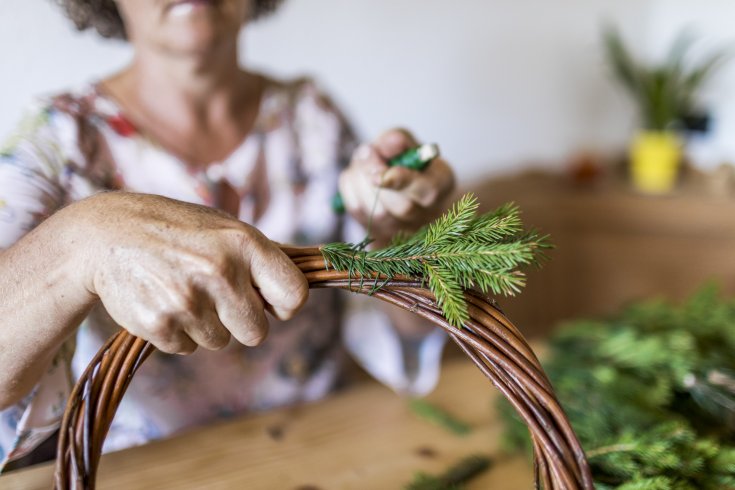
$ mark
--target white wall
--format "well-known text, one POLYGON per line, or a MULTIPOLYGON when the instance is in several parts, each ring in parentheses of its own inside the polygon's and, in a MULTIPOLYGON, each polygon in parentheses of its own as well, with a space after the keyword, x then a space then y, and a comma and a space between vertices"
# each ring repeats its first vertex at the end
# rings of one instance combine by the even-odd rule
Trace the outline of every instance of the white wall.
MULTIPOLYGON (((599 46, 599 28, 604 18, 617 22, 632 41, 650 51, 694 13, 708 26, 716 23, 718 36, 728 37, 727 20, 735 18, 735 4, 724 0, 470 0, 289 0, 275 17, 248 27, 243 38, 243 59, 247 63, 284 76, 309 73, 319 78, 346 110, 364 136, 373 138, 381 129, 398 124, 412 128, 422 139, 438 141, 464 181, 531 163, 552 166, 562 165, 565 157, 580 149, 605 150, 622 148, 634 124, 634 113, 627 99, 608 81, 599 46)), ((92 33, 76 34, 50 0, 0 0, 0 134, 8 134, 30 97, 101 76, 123 65, 130 55, 124 44, 98 40, 92 33)), ((735 133, 735 106, 723 109, 721 128, 735 133)), ((713 90, 719 97, 726 92, 726 83, 713 90)))

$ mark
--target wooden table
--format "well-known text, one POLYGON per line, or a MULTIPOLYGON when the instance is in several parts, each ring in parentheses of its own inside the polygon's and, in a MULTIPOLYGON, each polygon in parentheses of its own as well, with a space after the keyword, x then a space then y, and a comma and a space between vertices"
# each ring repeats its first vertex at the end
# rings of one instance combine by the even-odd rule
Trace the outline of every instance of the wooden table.
MULTIPOLYGON (((98 482, 101 489, 176 488, 298 490, 364 489, 401 489, 419 469, 436 475, 464 456, 478 452, 491 456, 495 460, 492 469, 474 480, 467 489, 527 490, 532 487, 532 469, 524 457, 504 457, 499 450, 502 427, 493 408, 498 393, 472 364, 463 359, 449 361, 444 366, 439 388, 427 398, 473 426, 472 432, 462 438, 416 417, 408 408, 406 402, 389 390, 373 382, 367 382, 319 403, 236 419, 193 431, 164 441, 105 455, 102 460, 98 482)), ((0 476, 0 486, 3 490, 20 489, 49 489, 54 466, 46 464, 0 476)))

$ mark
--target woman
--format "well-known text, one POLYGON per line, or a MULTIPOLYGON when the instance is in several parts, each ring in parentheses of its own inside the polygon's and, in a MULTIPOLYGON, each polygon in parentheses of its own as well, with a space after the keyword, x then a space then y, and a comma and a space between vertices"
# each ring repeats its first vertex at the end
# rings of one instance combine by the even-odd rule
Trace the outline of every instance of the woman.
MULTIPOLYGON (((279 82, 237 66, 238 34, 245 21, 274 9, 279 2, 251 0, 61 0, 63 7, 79 28, 94 27, 105 36, 126 38, 134 48, 134 60, 122 71, 90 86, 43 101, 1 154, 0 175, 0 292, 0 461, 18 467, 55 432, 72 382, 104 340, 120 326, 152 342, 160 351, 143 366, 121 406, 107 440, 106 450, 139 444, 218 417, 321 397, 334 386, 339 371, 341 307, 332 291, 306 302, 308 289, 304 278, 272 241, 315 244, 342 238, 343 221, 330 210, 329 200, 339 187, 350 215, 363 225, 374 206, 372 235, 383 244, 398 230, 413 230, 437 213, 453 185, 453 174, 445 162, 437 158, 424 173, 386 166, 386 160, 417 143, 406 131, 392 130, 352 152, 354 138, 339 112, 309 81, 279 82), (272 322, 269 341, 256 349, 269 332, 265 311, 290 323, 272 322)), ((391 313, 400 343, 376 311, 356 311, 347 341, 363 361, 395 345, 431 349, 435 358, 442 344, 404 317, 391 313), (368 338, 361 338, 361 323, 378 324, 368 338)), ((419 388, 395 372, 385 361, 376 375, 402 389, 424 390, 433 381, 424 377, 419 388)))

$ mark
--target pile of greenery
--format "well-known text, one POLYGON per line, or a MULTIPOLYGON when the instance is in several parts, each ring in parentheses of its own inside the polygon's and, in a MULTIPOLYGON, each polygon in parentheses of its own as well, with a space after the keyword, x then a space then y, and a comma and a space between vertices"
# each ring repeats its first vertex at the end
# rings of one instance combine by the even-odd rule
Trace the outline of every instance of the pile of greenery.
MULTIPOLYGON (((634 305, 615 318, 604 321, 580 320, 567 325, 552 339, 550 355, 544 366, 587 454, 598 489, 639 490, 712 490, 735 489, 735 299, 721 300, 716 287, 710 286, 703 289, 681 306, 674 306, 660 300, 634 305)), ((508 422, 508 439, 511 444, 531 450, 526 428, 506 402, 501 409, 508 422)))

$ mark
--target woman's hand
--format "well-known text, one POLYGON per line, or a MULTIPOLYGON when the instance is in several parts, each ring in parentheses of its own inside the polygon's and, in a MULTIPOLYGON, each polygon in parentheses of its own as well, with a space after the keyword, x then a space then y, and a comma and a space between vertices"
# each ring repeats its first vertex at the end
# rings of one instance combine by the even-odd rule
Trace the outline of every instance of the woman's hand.
POLYGON ((100 194, 68 206, 55 213, 9 248, 0 252, 0 386, 0 410, 16 403, 29 393, 51 363, 63 342, 70 337, 95 303, 100 300, 115 321, 133 334, 150 341, 160 350, 170 353, 191 353, 199 346, 217 350, 227 345, 231 336, 246 345, 257 345, 267 334, 266 309, 282 320, 288 318, 307 300, 308 286, 305 277, 280 249, 255 229, 219 211, 156 196, 116 192, 100 194))
POLYGON ((249 346, 257 345, 266 337, 268 326, 264 309, 281 319, 289 319, 301 306, 308 296, 308 285, 304 276, 280 249, 254 228, 216 210, 156 196, 121 193, 105 193, 81 202, 86 207, 78 212, 82 227, 88 233, 85 283, 90 293, 98 296, 113 319, 130 332, 149 341, 166 353, 190 354, 199 346, 213 350, 224 348, 232 337, 249 346))
POLYGON ((413 231, 437 216, 443 211, 445 201, 454 187, 454 174, 446 161, 439 157, 433 160, 426 169, 420 172, 403 167, 388 167, 387 162, 392 158, 419 144, 407 130, 393 129, 382 134, 371 144, 363 144, 355 152, 349 167, 340 175, 339 186, 347 211, 362 224, 367 225, 369 216, 373 213, 371 234, 381 243, 387 242, 397 231, 413 231))

